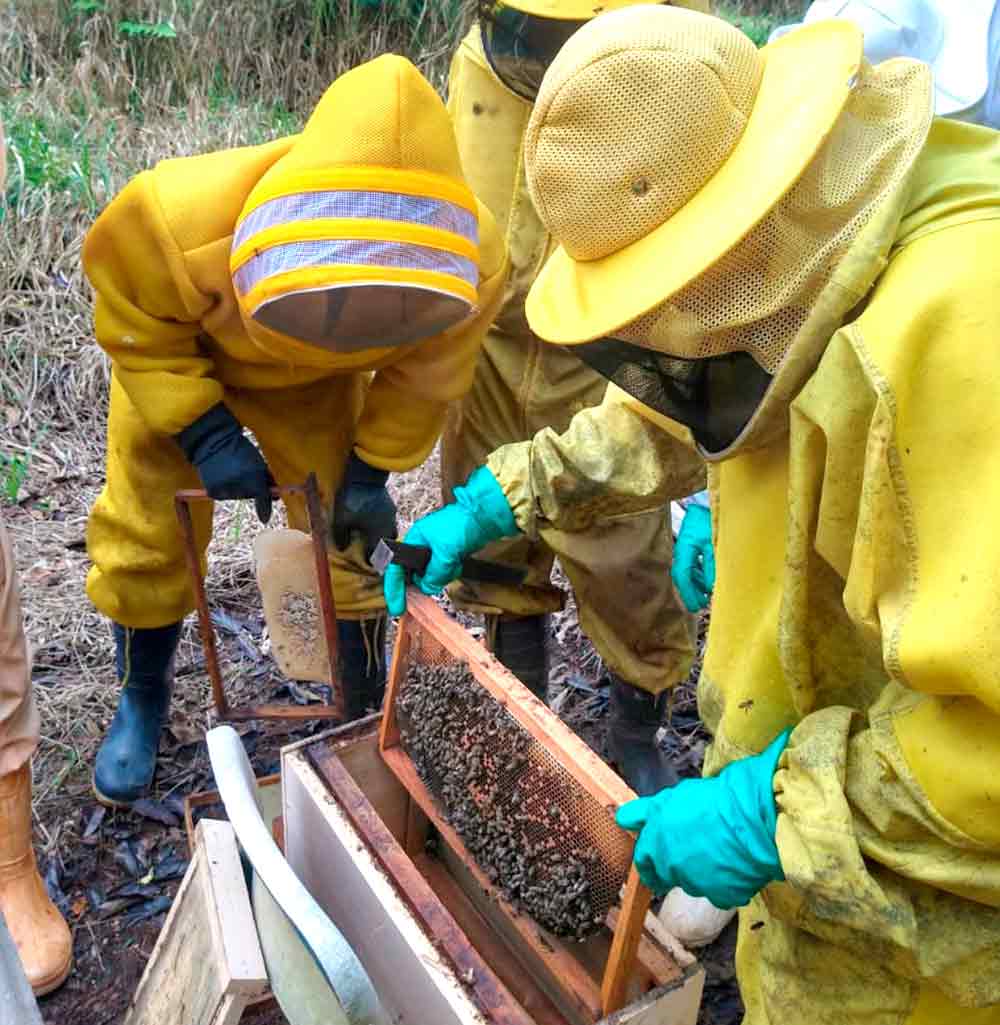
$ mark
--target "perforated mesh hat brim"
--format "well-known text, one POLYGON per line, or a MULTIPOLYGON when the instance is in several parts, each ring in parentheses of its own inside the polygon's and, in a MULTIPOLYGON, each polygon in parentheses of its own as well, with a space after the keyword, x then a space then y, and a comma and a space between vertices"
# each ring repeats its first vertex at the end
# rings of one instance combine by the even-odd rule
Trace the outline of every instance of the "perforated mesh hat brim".
POLYGON ((737 244, 705 271, 659 306, 614 332, 617 336, 662 352, 690 359, 703 359, 737 351, 749 353, 767 373, 774 375, 853 241, 886 201, 899 190, 921 148, 929 119, 929 78, 924 64, 902 59, 872 68, 865 64, 840 119, 814 160, 778 204, 737 244), (913 102, 914 91, 928 99, 925 107, 913 102))
MULTIPOLYGON (((610 335, 669 298, 735 246, 777 204, 803 172, 830 133, 846 102, 861 63, 862 42, 859 30, 844 22, 831 21, 802 29, 758 54, 762 67, 759 87, 742 134, 715 174, 669 218, 633 242, 599 259, 574 260, 562 245, 551 255, 529 294, 526 309, 531 328, 545 340, 572 345, 610 335)), ((716 32, 717 19, 658 6, 619 11, 593 20, 576 33, 553 64, 539 94, 525 140, 526 165, 535 205, 551 233, 560 240, 559 195, 552 195, 549 183, 561 182, 566 191, 595 175, 592 191, 595 207, 606 207, 602 218, 595 219, 595 232, 630 220, 630 206, 635 197, 629 168, 616 142, 573 138, 572 119, 555 101, 565 100, 578 66, 589 67, 596 54, 618 62, 629 59, 628 39, 633 36, 647 53, 658 48, 655 22, 679 14, 716 32), (628 29, 615 53, 608 53, 606 38, 613 19, 628 29), (548 133, 546 119, 554 111, 559 123, 548 133), (607 196, 618 196, 618 206, 607 208, 607 196), (582 163, 588 165, 590 176, 578 173, 582 163)), ((573 101, 598 107, 618 138, 648 136, 658 130, 648 119, 648 106, 629 93, 630 76, 624 68, 615 90, 598 89, 573 101)), ((663 152, 647 176, 669 176, 676 163, 674 153, 663 152)))

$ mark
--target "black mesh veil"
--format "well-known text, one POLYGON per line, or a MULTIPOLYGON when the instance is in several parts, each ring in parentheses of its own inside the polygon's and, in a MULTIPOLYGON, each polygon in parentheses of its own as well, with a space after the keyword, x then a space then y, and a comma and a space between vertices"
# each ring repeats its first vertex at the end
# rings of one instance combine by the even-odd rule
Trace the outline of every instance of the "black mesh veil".
POLYGON ((566 348, 603 376, 653 410, 688 427, 699 444, 708 452, 720 452, 734 442, 759 405, 772 379, 747 353, 737 352, 700 359, 685 359, 653 351, 619 339, 607 338, 566 348))
POLYGON ((528 14, 489 0, 478 0, 477 11, 485 54, 494 72, 507 87, 523 98, 534 102, 546 70, 566 40, 586 22, 578 20, 563 20, 528 14))

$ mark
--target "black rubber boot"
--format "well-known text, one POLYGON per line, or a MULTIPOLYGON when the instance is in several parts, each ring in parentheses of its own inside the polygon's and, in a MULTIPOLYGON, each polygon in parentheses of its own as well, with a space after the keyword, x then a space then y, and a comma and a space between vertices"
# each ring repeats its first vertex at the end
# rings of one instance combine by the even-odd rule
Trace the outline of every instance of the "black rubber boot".
POLYGON ((548 656, 547 651, 548 617, 544 615, 520 617, 501 615, 488 618, 488 629, 492 650, 500 662, 514 674, 540 700, 547 702, 548 678, 548 656))
POLYGON ((666 754, 657 743, 656 734, 661 724, 668 695, 666 691, 658 697, 631 685, 611 673, 608 743, 610 757, 624 780, 638 796, 650 796, 678 782, 678 777, 666 754))
POLYGON ((387 620, 385 616, 360 621, 338 620, 339 661, 344 691, 345 722, 352 721, 381 708, 386 686, 385 634, 387 620))
POLYGON ((113 807, 127 805, 144 795, 153 779, 161 730, 167 718, 172 687, 172 663, 180 635, 181 623, 175 623, 164 627, 151 629, 133 629, 114 624, 117 675, 122 686, 116 713, 97 754, 93 782, 96 795, 102 803, 113 807))

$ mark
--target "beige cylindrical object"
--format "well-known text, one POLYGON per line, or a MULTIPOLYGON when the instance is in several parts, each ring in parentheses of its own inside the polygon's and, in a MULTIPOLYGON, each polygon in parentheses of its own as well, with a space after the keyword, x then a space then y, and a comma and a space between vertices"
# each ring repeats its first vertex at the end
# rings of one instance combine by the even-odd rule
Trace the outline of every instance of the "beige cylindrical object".
POLYGON ((297 530, 283 529, 261 532, 254 540, 255 570, 263 601, 264 614, 271 640, 272 653, 282 673, 290 679, 331 684, 329 664, 316 573, 315 556, 310 535, 297 530))

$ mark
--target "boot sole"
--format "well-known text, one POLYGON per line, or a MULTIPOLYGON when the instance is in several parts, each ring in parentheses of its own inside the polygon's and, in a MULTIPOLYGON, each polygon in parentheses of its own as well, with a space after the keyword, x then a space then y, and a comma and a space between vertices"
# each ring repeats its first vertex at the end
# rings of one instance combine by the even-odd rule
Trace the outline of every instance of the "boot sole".
POLYGON ((111 798, 101 792, 97 785, 95 780, 92 779, 92 790, 99 803, 106 807, 113 809, 129 809, 134 801, 129 800, 122 801, 111 798))
POLYGON ((44 996, 54 991, 63 985, 67 979, 72 969, 72 957, 58 975, 48 980, 32 985, 33 994, 37 997, 44 996))

